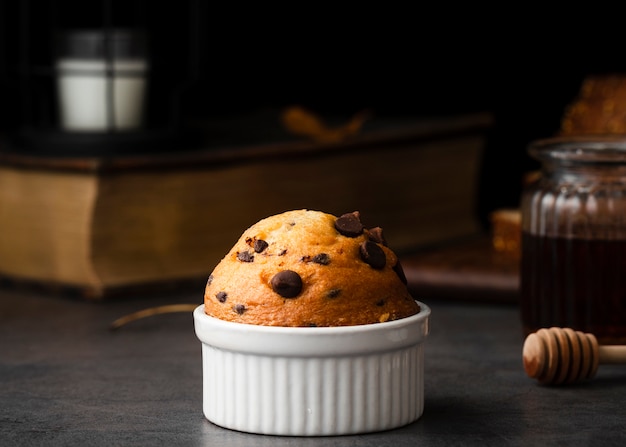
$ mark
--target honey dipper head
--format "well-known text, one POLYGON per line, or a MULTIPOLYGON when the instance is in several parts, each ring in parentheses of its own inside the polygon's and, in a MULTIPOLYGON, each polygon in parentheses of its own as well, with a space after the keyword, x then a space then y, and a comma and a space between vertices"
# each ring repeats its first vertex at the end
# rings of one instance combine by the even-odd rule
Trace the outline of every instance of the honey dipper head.
POLYGON ((537 379, 541 384, 554 385, 569 384, 593 377, 597 370, 599 362, 597 339, 591 334, 587 334, 567 328, 552 327, 548 329, 544 328, 528 335, 525 340, 523 347, 523 363, 525 372, 529 377, 537 379))

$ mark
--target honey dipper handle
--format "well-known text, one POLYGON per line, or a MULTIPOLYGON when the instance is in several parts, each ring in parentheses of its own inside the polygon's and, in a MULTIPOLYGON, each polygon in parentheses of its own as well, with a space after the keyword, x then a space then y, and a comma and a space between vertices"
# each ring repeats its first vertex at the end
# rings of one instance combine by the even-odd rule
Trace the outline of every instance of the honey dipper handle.
POLYGON ((626 346, 620 345, 601 345, 598 347, 599 359, 599 363, 604 364, 626 364, 626 346))

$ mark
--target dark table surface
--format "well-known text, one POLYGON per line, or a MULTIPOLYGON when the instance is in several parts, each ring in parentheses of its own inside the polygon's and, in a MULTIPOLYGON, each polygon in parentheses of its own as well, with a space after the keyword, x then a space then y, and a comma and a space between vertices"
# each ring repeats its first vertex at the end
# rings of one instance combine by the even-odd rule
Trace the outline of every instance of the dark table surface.
POLYGON ((626 445, 626 366, 602 364, 594 380, 566 388, 543 387, 525 375, 521 359, 523 337, 515 303, 474 302, 442 300, 427 302, 432 308, 431 331, 425 346, 425 412, 418 421, 397 430, 363 435, 322 438, 277 437, 242 433, 220 428, 207 421, 202 414, 202 380, 200 344, 195 335, 191 313, 166 314, 140 319, 111 332, 109 325, 119 317, 157 304, 201 303, 201 294, 182 294, 148 298, 138 297, 101 302, 78 301, 31 290, 0 289, 0 446, 26 445, 103 446, 165 445, 250 446, 349 446, 552 445, 626 445))

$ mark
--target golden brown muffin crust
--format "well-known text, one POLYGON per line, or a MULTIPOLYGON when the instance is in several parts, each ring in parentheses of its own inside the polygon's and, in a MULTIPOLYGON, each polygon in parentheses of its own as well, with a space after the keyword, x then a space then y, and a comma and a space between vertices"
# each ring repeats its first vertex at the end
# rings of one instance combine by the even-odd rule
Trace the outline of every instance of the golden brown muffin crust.
POLYGON ((339 326, 377 323, 406 317, 419 312, 419 306, 409 293, 402 268, 395 253, 387 247, 380 228, 368 230, 361 226, 359 212, 348 213, 338 218, 333 215, 314 210, 293 210, 263 219, 247 229, 229 252, 214 269, 207 282, 204 298, 206 313, 216 318, 243 323, 273 326, 339 326))
POLYGON ((615 73, 613 74, 588 76, 583 82, 576 98, 566 106, 561 122, 560 136, 616 134, 626 134, 626 74, 615 73))

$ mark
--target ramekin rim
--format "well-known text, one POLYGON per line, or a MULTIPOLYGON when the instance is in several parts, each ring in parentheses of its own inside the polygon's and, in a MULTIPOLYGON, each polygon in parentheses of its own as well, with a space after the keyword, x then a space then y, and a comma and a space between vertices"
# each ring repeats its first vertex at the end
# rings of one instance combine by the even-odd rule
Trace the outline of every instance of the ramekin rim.
POLYGON ((430 307, 418 301, 422 309, 417 314, 401 319, 388 322, 349 326, 327 327, 285 327, 244 324, 221 320, 205 314, 203 304, 194 309, 194 321, 196 335, 203 344, 217 349, 263 356, 301 357, 329 357, 363 355, 372 355, 376 353, 384 353, 417 345, 424 341, 429 333, 429 325, 430 307))
POLYGON ((408 325, 418 320, 423 320, 429 317, 431 313, 431 308, 422 302, 415 300, 420 305, 420 311, 413 315, 396 320, 377 323, 355 325, 314 327, 266 326, 268 325, 256 325, 229 321, 220 319, 209 315, 204 312, 204 304, 200 304, 193 310, 193 318, 203 318, 211 322, 216 325, 235 330, 243 330, 248 331, 252 330, 264 333, 288 334, 292 332, 303 333, 327 333, 334 334, 362 332, 367 332, 395 328, 408 325))

